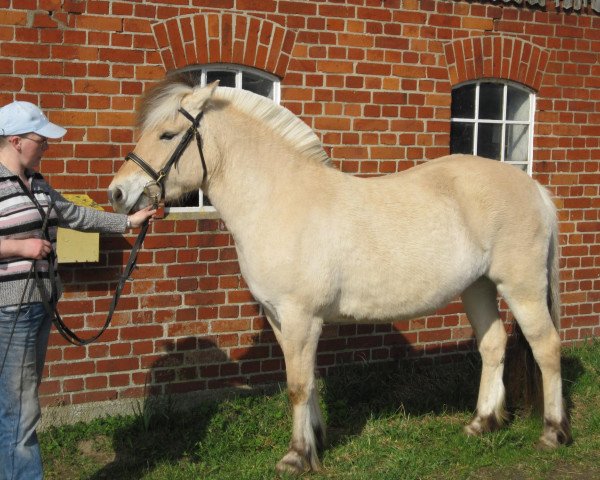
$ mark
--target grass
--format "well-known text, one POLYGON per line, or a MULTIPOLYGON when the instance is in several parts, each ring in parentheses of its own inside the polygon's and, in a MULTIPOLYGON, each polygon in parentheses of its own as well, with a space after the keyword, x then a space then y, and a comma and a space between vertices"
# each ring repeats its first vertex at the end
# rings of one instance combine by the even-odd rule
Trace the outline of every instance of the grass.
MULTIPOLYGON (((565 394, 572 419, 574 444, 551 452, 537 449, 536 443, 541 431, 541 419, 533 415, 515 415, 508 428, 479 438, 465 437, 462 426, 469 421, 476 400, 479 366, 476 358, 457 364, 418 368, 413 365, 367 365, 343 368, 320 383, 323 410, 328 426, 328 443, 322 457, 323 471, 303 476, 316 479, 524 479, 577 479, 600 478, 600 341, 563 351, 563 370, 565 394)), ((47 479, 151 479, 155 480, 224 479, 249 480, 278 478, 273 467, 287 450, 291 425, 287 396, 283 391, 272 395, 241 397, 219 402, 207 402, 185 415, 177 414, 170 400, 148 402, 128 416, 99 419, 89 423, 50 429, 40 435, 47 479)))

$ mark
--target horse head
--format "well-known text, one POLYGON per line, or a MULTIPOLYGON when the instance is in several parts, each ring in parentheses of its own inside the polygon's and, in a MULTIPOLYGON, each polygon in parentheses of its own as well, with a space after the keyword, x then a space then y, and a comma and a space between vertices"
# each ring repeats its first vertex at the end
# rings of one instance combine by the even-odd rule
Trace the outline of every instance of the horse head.
POLYGON ((196 86, 191 77, 169 77, 146 94, 142 102, 138 120, 140 136, 133 152, 128 155, 125 162, 114 177, 109 187, 109 198, 115 211, 124 213, 138 210, 161 200, 173 201, 192 191, 199 189, 206 176, 206 168, 201 144, 200 123, 204 112, 218 84, 218 80, 205 87, 196 86))

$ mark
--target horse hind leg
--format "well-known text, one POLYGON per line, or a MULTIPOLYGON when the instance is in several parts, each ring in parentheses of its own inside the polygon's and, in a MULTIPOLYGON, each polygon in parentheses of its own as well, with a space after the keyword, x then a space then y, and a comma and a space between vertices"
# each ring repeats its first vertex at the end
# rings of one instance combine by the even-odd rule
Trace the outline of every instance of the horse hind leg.
POLYGON ((543 433, 540 439, 540 446, 548 448, 555 448, 561 444, 570 444, 572 440, 570 425, 564 407, 564 403, 562 395, 562 384, 560 358, 560 352, 561 344, 558 332, 552 321, 545 294, 532 293, 522 284, 517 288, 510 288, 503 286, 500 290, 512 311, 525 337, 531 348, 534 358, 540 369, 542 377, 544 416, 544 426, 543 433))
POLYGON ((282 348, 285 359, 289 398, 292 406, 293 420, 292 436, 288 452, 278 463, 276 468, 279 472, 286 473, 299 474, 309 470, 320 470, 319 452, 323 447, 325 436, 325 427, 319 405, 318 394, 316 389, 314 371, 316 363, 316 350, 322 326, 322 319, 300 314, 288 313, 281 316, 281 329, 275 333, 282 348))
POLYGON ((462 299, 465 310, 475 332, 482 361, 481 377, 476 412, 472 420, 465 428, 465 432, 469 435, 477 435, 498 429, 504 424, 507 418, 504 405, 505 397, 505 388, 503 382, 504 360, 507 341, 507 335, 499 314, 495 285, 486 278, 481 278, 465 290, 462 295, 462 299))

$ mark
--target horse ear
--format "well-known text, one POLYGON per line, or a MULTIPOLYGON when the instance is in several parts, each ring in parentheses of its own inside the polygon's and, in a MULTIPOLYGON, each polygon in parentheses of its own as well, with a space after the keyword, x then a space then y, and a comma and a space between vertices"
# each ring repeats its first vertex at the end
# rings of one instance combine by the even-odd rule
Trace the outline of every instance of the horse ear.
POLYGON ((211 97, 217 87, 219 86, 220 80, 218 79, 207 85, 206 89, 207 88, 208 88, 210 92, 211 97))
POLYGON ((205 108, 207 104, 210 100, 219 84, 219 80, 215 80, 215 81, 203 87, 196 87, 193 91, 189 97, 189 100, 185 103, 189 103, 194 106, 197 110, 201 110, 205 108))

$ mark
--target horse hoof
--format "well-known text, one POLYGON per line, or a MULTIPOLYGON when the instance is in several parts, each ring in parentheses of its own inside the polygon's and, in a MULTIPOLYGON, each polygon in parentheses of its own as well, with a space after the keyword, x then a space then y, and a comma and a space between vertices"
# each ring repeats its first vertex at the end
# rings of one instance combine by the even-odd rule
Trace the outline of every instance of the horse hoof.
POLYGON ((470 423, 464 427, 464 432, 469 436, 479 436, 485 433, 494 431, 499 429, 500 425, 494 416, 490 415, 485 417, 476 416, 470 423))
POLYGON ((464 427, 463 430, 466 435, 471 436, 479 436, 483 433, 479 425, 474 425, 473 422, 464 427))
POLYGON ((276 470, 280 473, 285 473, 289 474, 298 475, 303 473, 309 470, 309 465, 307 461, 299 454, 295 450, 291 450, 276 464, 276 470))
POLYGON ((572 437, 569 422, 564 418, 560 423, 552 421, 546 419, 544 423, 544 430, 539 442, 539 448, 544 449, 554 449, 562 445, 570 445, 572 442, 572 437))

